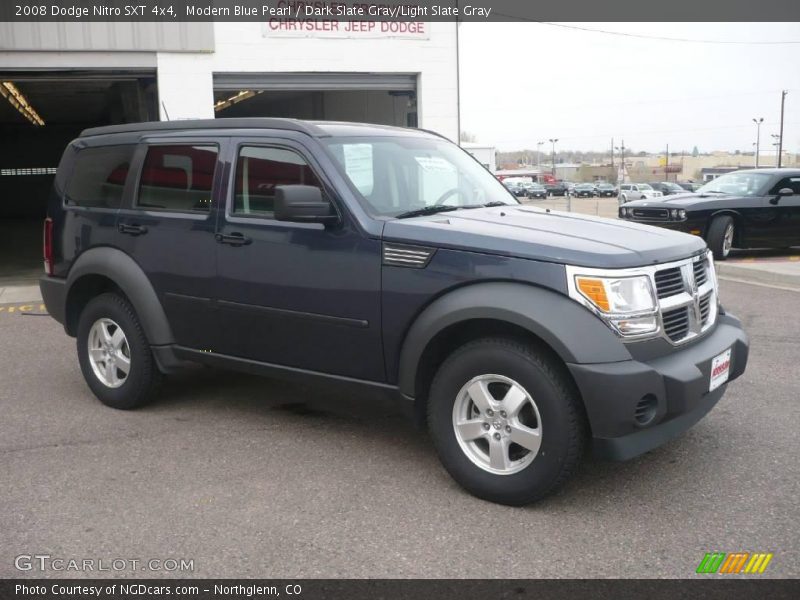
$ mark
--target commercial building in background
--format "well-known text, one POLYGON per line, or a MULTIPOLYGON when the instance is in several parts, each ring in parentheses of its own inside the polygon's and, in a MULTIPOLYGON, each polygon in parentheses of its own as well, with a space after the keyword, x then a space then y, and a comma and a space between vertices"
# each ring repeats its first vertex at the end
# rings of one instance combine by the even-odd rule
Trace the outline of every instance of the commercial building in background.
MULTIPOLYGON (((0 205, 0 240, 12 229, 16 234, 15 258, 29 254, 35 269, 39 265, 41 220, 54 171, 65 145, 86 127, 149 120, 261 116, 354 121, 425 128, 458 140, 457 28, 455 23, 373 23, 358 30, 334 22, 317 30, 300 29, 277 18, 264 23, 0 23, 0 205)), ((0 245, 0 265, 9 265, 10 249, 0 245)))
POLYGON ((495 146, 486 145, 470 142, 461 142, 461 146, 474 157, 487 169, 494 174, 497 171, 496 150, 495 146))

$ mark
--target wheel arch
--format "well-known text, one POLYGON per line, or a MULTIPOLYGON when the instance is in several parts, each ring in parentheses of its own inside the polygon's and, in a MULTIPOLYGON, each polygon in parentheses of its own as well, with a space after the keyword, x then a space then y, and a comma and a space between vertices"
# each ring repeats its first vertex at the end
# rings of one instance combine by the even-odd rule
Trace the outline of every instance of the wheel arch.
POLYGON ((734 222, 734 245, 741 244, 744 238, 745 231, 744 220, 741 214, 734 209, 726 208, 722 208, 709 215, 705 227, 706 235, 708 235, 711 225, 715 218, 723 216, 729 216, 733 218, 734 222))
POLYGON ((86 251, 79 256, 70 270, 67 280, 67 289, 65 313, 65 326, 68 334, 75 336, 77 329, 77 324, 81 310, 91 298, 108 291, 115 291, 125 296, 136 312, 148 341, 152 345, 164 345, 174 343, 174 338, 165 312, 149 279, 142 269, 130 256, 115 248, 107 247, 96 247, 86 251))
POLYGON ((414 400, 415 412, 418 418, 424 415, 428 389, 438 368, 447 356, 460 345, 477 338, 501 335, 515 338, 534 345, 555 357, 560 364, 622 361, 631 359, 631 355, 614 334, 596 317, 583 307, 562 294, 542 288, 522 283, 498 282, 472 285, 455 290, 437 299, 419 315, 409 330, 402 345, 398 374, 398 387, 403 395, 414 400))

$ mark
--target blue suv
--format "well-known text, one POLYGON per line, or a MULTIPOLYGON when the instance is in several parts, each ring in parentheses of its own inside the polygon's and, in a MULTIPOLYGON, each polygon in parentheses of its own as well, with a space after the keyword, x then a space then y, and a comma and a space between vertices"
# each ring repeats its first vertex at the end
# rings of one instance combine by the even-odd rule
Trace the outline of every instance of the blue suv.
POLYGON ((427 425, 445 469, 465 488, 479 497, 514 506, 536 501, 568 480, 589 444, 601 456, 624 460, 656 447, 691 427, 720 400, 728 384, 745 370, 749 344, 739 322, 720 305, 713 260, 701 238, 644 225, 561 213, 523 205, 471 156, 438 135, 424 131, 368 125, 274 119, 223 119, 124 125, 89 129, 67 147, 59 166, 45 221, 45 269, 40 289, 49 312, 77 342, 78 359, 89 388, 105 405, 120 409, 137 408, 153 398, 163 377, 192 362, 346 388, 355 386, 393 395, 427 425))

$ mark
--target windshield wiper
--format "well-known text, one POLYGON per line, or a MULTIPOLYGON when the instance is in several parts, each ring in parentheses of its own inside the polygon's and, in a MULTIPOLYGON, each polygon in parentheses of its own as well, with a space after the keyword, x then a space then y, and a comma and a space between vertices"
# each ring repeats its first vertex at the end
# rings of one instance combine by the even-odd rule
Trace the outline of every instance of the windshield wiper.
POLYGON ((434 205, 430 205, 421 208, 400 213, 395 218, 401 219, 406 218, 436 214, 442 212, 452 211, 466 208, 462 206, 434 205))
POLYGON ((484 207, 488 207, 507 206, 512 206, 514 205, 510 204, 500 201, 492 201, 482 205, 484 207))

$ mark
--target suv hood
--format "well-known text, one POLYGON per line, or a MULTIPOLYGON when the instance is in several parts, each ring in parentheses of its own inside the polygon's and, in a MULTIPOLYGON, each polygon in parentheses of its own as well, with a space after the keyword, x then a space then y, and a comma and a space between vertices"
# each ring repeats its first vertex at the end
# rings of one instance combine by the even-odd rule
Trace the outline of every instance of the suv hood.
POLYGON ((701 238, 665 229, 624 221, 540 209, 532 207, 511 206, 460 210, 431 216, 389 220, 384 227, 384 240, 482 253, 503 255, 571 265, 602 268, 627 268, 682 259, 703 251, 707 247, 701 238))

